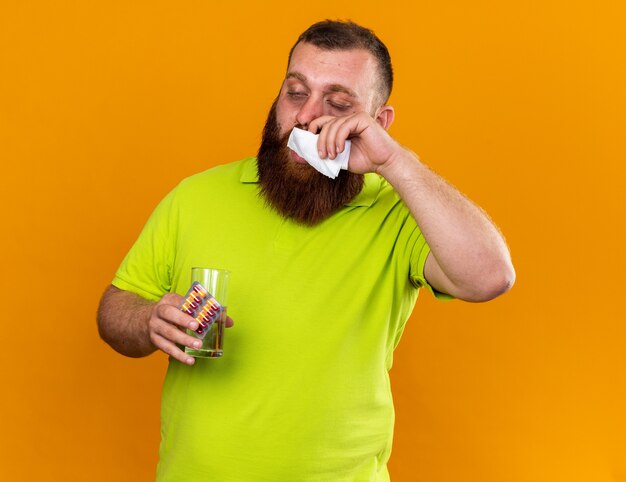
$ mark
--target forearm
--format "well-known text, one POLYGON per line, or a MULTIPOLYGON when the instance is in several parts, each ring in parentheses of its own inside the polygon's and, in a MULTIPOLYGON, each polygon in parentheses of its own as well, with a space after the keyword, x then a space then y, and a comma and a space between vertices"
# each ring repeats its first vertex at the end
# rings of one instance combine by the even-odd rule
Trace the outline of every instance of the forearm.
POLYGON ((144 299, 137 295, 110 286, 104 293, 99 306, 97 319, 99 333, 102 339, 118 352, 128 357, 142 357, 148 355, 157 349, 150 340, 149 322, 152 311, 156 303, 144 299))
POLYGON ((456 189, 422 163, 415 154, 401 146, 396 153, 379 171, 398 192, 417 222, 429 245, 435 262, 430 264, 426 273, 428 279, 435 288, 459 298, 474 301, 490 299, 508 290, 513 283, 514 273, 507 246, 500 232, 485 213, 456 189))

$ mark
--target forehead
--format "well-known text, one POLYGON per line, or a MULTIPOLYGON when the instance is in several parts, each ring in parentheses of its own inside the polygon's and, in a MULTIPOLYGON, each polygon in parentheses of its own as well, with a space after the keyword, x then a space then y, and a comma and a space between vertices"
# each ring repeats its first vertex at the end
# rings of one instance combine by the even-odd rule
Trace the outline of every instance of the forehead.
POLYGON ((308 43, 299 43, 294 50, 287 71, 287 78, 298 78, 304 81, 310 88, 323 87, 330 85, 343 86, 355 92, 358 98, 362 101, 370 100, 375 93, 377 81, 377 66, 373 55, 364 49, 338 50, 325 50, 308 43))

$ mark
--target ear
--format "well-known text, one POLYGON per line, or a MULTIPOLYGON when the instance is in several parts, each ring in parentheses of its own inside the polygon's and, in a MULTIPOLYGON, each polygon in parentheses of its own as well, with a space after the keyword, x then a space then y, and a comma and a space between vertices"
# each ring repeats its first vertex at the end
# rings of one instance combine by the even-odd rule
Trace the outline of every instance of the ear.
POLYGON ((388 130, 390 126, 393 122, 395 114, 393 107, 388 105, 383 105, 377 109, 375 117, 376 121, 386 130, 388 130))

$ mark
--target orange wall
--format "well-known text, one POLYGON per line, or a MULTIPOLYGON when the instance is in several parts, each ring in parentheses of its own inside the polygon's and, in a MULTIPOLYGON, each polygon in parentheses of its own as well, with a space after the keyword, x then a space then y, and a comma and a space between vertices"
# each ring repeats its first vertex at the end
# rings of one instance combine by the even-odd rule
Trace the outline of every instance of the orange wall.
POLYGON ((159 439, 158 408, 165 356, 131 361, 112 352, 97 337, 94 315, 99 297, 157 201, 183 176, 255 153, 266 112, 279 87, 288 49, 298 33, 311 23, 324 18, 351 18, 373 28, 387 43, 394 58, 397 81, 392 100, 398 114, 391 133, 490 212, 508 238, 519 276, 513 292, 490 304, 439 303, 423 294, 396 355, 392 378, 397 410, 397 426, 391 470, 394 481, 534 482, 626 480, 626 377, 624 288, 626 124, 624 3, 616 0, 503 2, 341 1, 251 3, 177 2, 42 2, 9 0, 0 5, 0 154, 3 178, 0 200, 3 206, 2 273, 4 348, 0 350, 2 435, 0 439, 0 480, 151 481, 159 439))

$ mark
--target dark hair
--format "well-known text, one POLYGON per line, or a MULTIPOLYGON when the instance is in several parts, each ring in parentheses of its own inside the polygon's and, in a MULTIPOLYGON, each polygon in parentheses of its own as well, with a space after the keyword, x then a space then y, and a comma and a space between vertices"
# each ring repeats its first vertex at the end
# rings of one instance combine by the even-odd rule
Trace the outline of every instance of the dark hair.
POLYGON ((303 41, 324 50, 340 50, 363 49, 371 53, 378 62, 380 78, 380 91, 382 104, 386 103, 391 93, 393 82, 393 73, 390 55, 387 48, 374 32, 351 21, 339 21, 325 20, 312 25, 302 33, 291 49, 289 55, 289 63, 296 46, 303 41))

